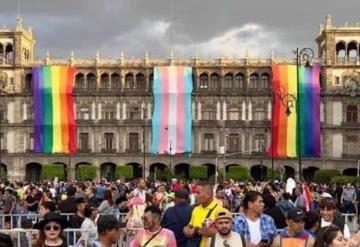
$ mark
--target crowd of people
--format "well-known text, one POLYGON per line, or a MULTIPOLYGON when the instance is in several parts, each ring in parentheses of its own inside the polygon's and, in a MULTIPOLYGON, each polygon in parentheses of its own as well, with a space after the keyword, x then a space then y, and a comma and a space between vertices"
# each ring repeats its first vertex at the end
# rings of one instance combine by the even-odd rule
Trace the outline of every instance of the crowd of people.
MULTIPOLYGON (((20 246, 111 246, 117 243, 126 236, 127 244, 132 247, 173 246, 195 247, 216 246, 263 247, 270 246, 281 247, 314 246, 321 247, 360 246, 360 233, 352 233, 340 213, 355 213, 351 220, 357 222, 357 203, 360 198, 360 189, 350 184, 344 185, 299 184, 292 180, 288 184, 277 181, 257 182, 237 182, 230 180, 214 185, 208 182, 180 181, 173 179, 169 182, 148 182, 143 179, 125 183, 118 181, 109 182, 103 179, 95 181, 54 183, 50 182, 25 184, 20 182, 0 184, 0 205, 1 215, 0 226, 4 231, 16 228, 27 229, 31 232, 20 235, 20 246), (68 228, 73 231, 64 232, 68 228)), ((12 241, 11 236, 2 233, 0 237, 0 246, 17 246, 19 241, 12 241)))

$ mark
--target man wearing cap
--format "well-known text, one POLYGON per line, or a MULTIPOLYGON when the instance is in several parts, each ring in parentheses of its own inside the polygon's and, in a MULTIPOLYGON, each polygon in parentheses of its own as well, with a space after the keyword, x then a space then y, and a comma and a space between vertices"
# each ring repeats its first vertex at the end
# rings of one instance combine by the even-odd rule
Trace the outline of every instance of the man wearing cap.
POLYGON ((183 246, 187 246, 187 239, 184 235, 182 230, 190 220, 192 211, 192 208, 189 204, 189 192, 183 188, 175 192, 175 206, 168 208, 165 212, 162 218, 161 226, 173 231, 175 235, 177 242, 177 246, 179 247, 183 246))
POLYGON ((286 222, 288 226, 285 230, 281 231, 278 236, 274 240, 272 246, 275 247, 310 247, 314 246, 315 242, 315 238, 314 238, 304 229, 305 223, 306 214, 302 209, 298 208, 292 208, 287 213, 286 222))
POLYGON ((76 204, 76 214, 71 217, 70 222, 72 228, 77 228, 75 229, 81 228, 81 226, 83 222, 85 219, 84 213, 87 202, 85 198, 81 197, 79 198, 77 198, 75 202, 76 204))
POLYGON ((66 190, 67 198, 59 203, 58 208, 61 214, 62 213, 72 213, 72 214, 76 212, 76 200, 75 196, 76 190, 71 184, 66 190))
POLYGON ((221 209, 223 210, 218 211, 215 216, 215 226, 218 232, 217 232, 215 236, 211 237, 210 241, 207 242, 207 247, 234 247, 232 246, 241 247, 246 247, 246 245, 245 238, 236 232, 235 232, 231 230, 232 226, 232 217, 231 213, 227 210, 225 209, 221 209))

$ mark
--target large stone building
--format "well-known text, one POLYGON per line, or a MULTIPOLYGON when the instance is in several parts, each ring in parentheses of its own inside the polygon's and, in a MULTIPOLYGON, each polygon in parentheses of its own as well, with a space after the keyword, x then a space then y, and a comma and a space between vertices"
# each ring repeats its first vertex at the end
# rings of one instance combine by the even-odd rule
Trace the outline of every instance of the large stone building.
MULTIPOLYGON (((208 166, 209 175, 215 174, 215 162, 222 171, 233 165, 245 165, 257 179, 270 171, 273 163, 276 170, 281 168, 289 175, 299 174, 298 160, 294 159, 272 159, 264 152, 271 141, 270 123, 272 106, 271 65, 275 63, 294 63, 295 58, 279 59, 273 56, 269 59, 257 59, 246 57, 239 59, 230 59, 223 57, 216 59, 201 59, 196 55, 192 58, 186 59, 171 57, 164 59, 154 59, 145 54, 143 58, 128 58, 120 51, 118 58, 110 59, 101 58, 98 52, 94 59, 78 59, 72 52, 68 59, 52 59, 48 52, 45 58, 39 60, 34 53, 35 41, 31 29, 23 28, 21 19, 18 18, 15 31, 4 27, 0 29, 0 71, 1 169, 7 173, 10 179, 38 180, 42 165, 60 163, 68 168, 70 178, 74 176, 77 164, 84 163, 95 165, 98 169, 98 176, 113 177, 115 165, 133 165, 135 175, 139 177, 154 170, 166 167, 187 175, 190 165, 208 166), (33 106, 31 69, 35 65, 72 65, 77 67, 74 91, 78 141, 78 153, 74 155, 42 155, 33 153, 33 106), (165 155, 155 156, 148 153, 151 140, 151 120, 153 101, 151 90, 153 67, 160 65, 184 65, 193 67, 194 88, 192 108, 193 126, 193 152, 191 156, 179 155, 171 156, 165 155), (224 149, 230 155, 225 158, 216 159, 216 155, 224 149)), ((304 176, 310 178, 318 168, 337 168, 345 174, 356 174, 357 161, 360 157, 360 121, 359 116, 360 97, 360 61, 359 57, 360 27, 347 25, 340 27, 333 27, 331 17, 327 16, 325 25, 321 25, 319 34, 316 38, 319 59, 314 60, 323 66, 321 82, 322 90, 321 111, 322 133, 322 159, 302 159, 304 176)))

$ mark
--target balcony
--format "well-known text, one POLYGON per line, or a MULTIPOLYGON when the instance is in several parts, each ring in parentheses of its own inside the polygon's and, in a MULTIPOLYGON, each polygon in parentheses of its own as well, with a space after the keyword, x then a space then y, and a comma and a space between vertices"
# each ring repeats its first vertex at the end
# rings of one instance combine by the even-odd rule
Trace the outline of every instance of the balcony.
POLYGON ((80 153, 90 153, 93 151, 90 149, 77 149, 77 152, 80 153))
POLYGON ((115 153, 116 153, 116 149, 101 149, 101 152, 104 153, 108 154, 115 153))
POLYGON ((360 159, 360 154, 347 154, 343 153, 342 156, 342 158, 349 159, 360 159))
POLYGON ((126 149, 125 151, 126 153, 137 154, 142 152, 142 150, 140 149, 126 149))
POLYGON ((217 151, 216 153, 216 150, 202 150, 201 153, 205 155, 216 155, 217 151))
POLYGON ((356 128, 360 127, 360 122, 343 122, 340 124, 344 127, 347 127, 356 128))

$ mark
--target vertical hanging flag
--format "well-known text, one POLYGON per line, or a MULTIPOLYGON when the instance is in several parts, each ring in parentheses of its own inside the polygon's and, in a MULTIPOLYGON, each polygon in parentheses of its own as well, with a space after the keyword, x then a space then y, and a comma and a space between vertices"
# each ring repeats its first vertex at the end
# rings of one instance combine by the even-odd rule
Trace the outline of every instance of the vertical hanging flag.
POLYGON ((191 153, 192 151, 192 95, 193 86, 192 81, 192 67, 172 66, 167 67, 155 67, 154 70, 153 84, 154 106, 154 110, 152 120, 152 138, 151 153, 158 154, 164 154, 168 153, 172 154, 181 153, 191 153))
POLYGON ((301 157, 320 157, 320 85, 319 81, 320 75, 320 66, 307 67, 299 66, 298 70, 299 80, 299 85, 297 85, 297 65, 272 65, 273 79, 273 87, 275 92, 272 121, 272 142, 270 147, 268 153, 274 157, 298 157, 298 150, 300 150, 301 157), (296 100, 289 105, 291 113, 287 116, 286 112, 286 108, 288 104, 288 100, 292 100, 290 95, 295 96, 296 100), (299 112, 297 112, 297 103, 298 105, 299 112))
POLYGON ((77 148, 76 141, 76 124, 74 119, 73 92, 75 68, 66 66, 43 66, 41 67, 34 67, 32 72, 33 76, 34 113, 34 151, 37 153, 75 153, 77 148))

